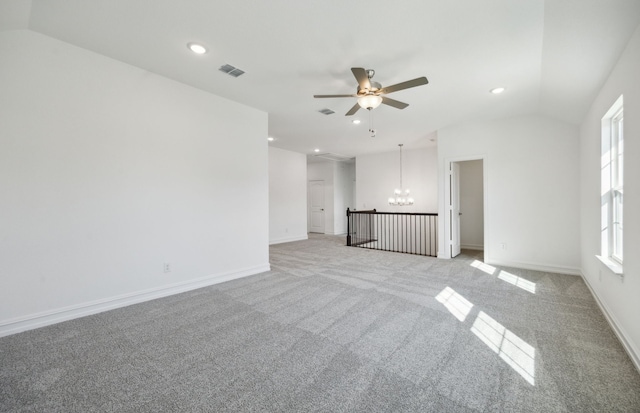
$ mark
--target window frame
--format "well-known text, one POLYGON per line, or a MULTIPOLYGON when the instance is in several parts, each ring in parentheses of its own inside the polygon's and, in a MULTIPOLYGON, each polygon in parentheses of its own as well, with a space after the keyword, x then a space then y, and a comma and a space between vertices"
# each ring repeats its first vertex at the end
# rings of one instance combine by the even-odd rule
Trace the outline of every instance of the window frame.
POLYGON ((611 158, 611 188, 610 192, 611 200, 611 212, 610 223, 611 233, 610 240, 609 257, 621 265, 623 261, 623 188, 624 176, 623 172, 624 158, 624 122, 623 109, 621 106, 611 119, 611 132, 610 136, 611 158))
POLYGON ((623 224, 624 210, 623 206, 624 182, 624 113, 623 96, 621 95, 610 108, 602 119, 601 152, 601 160, 600 165, 601 173, 601 254, 597 258, 601 261, 614 273, 623 276, 623 241, 624 237, 623 224))

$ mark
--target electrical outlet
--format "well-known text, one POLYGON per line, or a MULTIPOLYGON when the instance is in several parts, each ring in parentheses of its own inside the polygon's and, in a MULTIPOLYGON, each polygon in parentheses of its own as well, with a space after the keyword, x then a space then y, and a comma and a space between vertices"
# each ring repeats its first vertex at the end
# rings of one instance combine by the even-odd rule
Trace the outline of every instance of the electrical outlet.
POLYGON ((164 273, 167 273, 171 272, 171 264, 167 262, 166 261, 163 265, 163 269, 164 273))

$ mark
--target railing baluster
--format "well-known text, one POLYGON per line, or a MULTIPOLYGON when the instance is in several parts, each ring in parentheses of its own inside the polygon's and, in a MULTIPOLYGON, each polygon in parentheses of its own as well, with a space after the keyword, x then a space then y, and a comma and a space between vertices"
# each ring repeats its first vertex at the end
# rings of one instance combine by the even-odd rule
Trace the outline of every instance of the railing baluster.
POLYGON ((432 222, 430 218, 432 217, 429 217, 429 219, 427 223, 428 227, 427 232, 429 239, 429 251, 431 254, 431 234, 432 230, 431 225, 432 222))
POLYGON ((413 254, 417 254, 417 241, 416 234, 417 232, 415 228, 416 228, 416 224, 417 218, 416 216, 413 216, 413 225, 411 226, 413 229, 413 239, 412 252, 413 254))
POLYGON ((390 228, 389 215, 385 215, 385 220, 386 226, 385 226, 387 230, 386 233, 386 240, 387 238, 386 246, 385 250, 388 251, 390 250, 390 228))
POLYGON ((397 228, 398 218, 399 220, 398 215, 395 215, 394 218, 394 225, 393 234, 395 235, 394 238, 394 252, 397 252, 397 241, 399 241, 399 236, 397 228))
MULTIPOLYGON (((427 227, 428 227, 427 231, 429 243, 428 242, 429 253, 431 253, 431 235, 430 237, 431 229, 431 220, 429 219, 426 223, 427 227)), ((426 237, 425 239, 425 248, 426 246, 426 237)))
POLYGON ((408 232, 407 221, 408 216, 402 216, 402 220, 404 224, 404 235, 403 239, 404 243, 403 248, 403 252, 405 252, 406 253, 408 249, 408 232))

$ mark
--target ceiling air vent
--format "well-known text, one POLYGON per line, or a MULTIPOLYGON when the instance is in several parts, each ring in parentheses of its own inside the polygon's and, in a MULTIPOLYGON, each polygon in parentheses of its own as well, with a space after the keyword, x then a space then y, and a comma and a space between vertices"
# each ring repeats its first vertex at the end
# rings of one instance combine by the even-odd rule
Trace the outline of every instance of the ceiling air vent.
POLYGON ((335 113, 333 110, 326 108, 325 109, 319 110, 319 112, 325 115, 329 115, 335 113))
POLYGON ((329 152, 325 153, 314 154, 315 157, 322 158, 335 161, 348 161, 352 159, 352 157, 350 157, 333 153, 327 153, 329 152))
POLYGON ((234 77, 238 77, 245 73, 245 72, 231 65, 227 64, 225 64, 219 68, 219 70, 229 75, 234 77))

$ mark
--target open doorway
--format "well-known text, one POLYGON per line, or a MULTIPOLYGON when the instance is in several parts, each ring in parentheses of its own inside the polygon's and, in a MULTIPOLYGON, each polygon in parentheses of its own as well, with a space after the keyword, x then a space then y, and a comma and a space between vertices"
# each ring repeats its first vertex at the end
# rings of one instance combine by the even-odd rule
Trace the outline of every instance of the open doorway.
POLYGON ((460 168, 460 213, 460 244, 462 249, 480 250, 484 250, 484 212, 483 163, 483 159, 459 162, 460 168))
POLYGON ((484 252, 485 240, 485 218, 486 198, 485 187, 486 183, 484 158, 473 158, 472 159, 452 160, 448 162, 447 168, 449 173, 446 182, 446 207, 445 222, 446 244, 444 258, 452 258, 460 254, 462 249, 480 250, 484 252))

